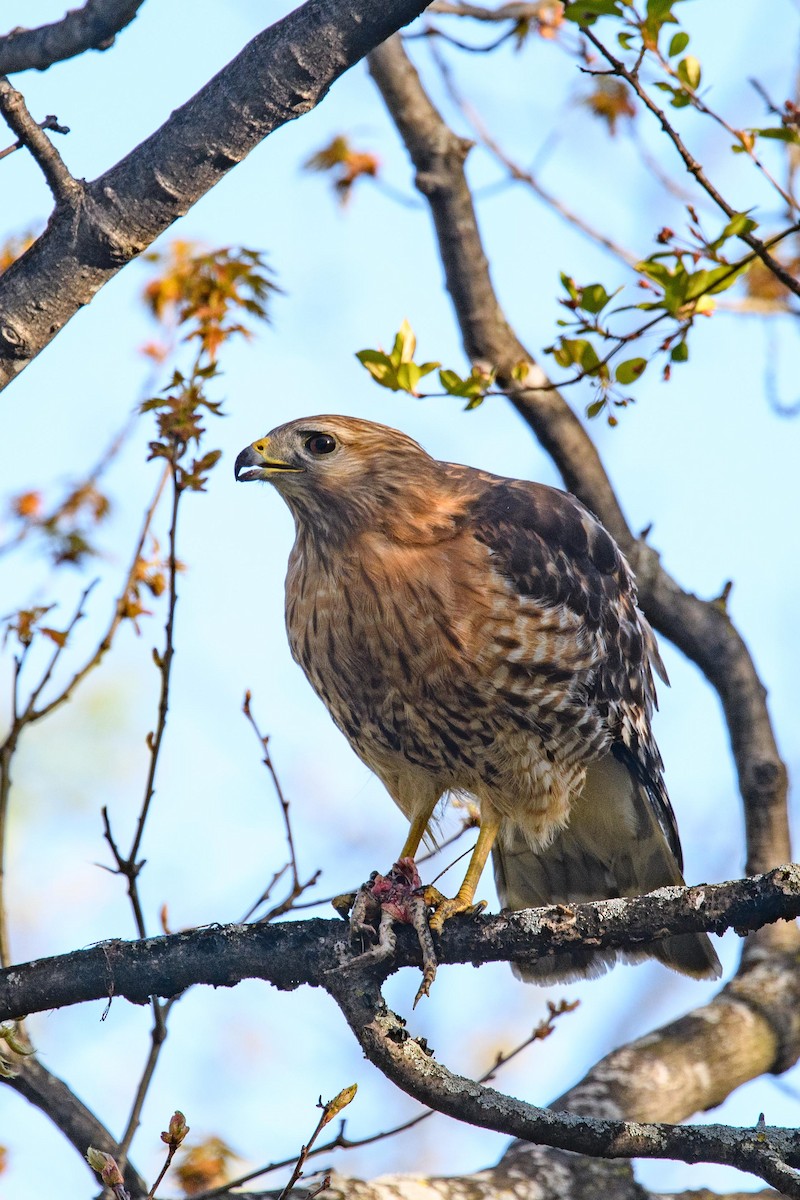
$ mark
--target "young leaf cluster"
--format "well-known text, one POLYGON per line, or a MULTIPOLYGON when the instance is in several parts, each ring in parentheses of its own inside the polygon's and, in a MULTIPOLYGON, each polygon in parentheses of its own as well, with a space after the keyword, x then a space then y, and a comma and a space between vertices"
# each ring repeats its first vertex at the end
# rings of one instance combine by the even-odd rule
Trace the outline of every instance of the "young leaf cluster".
MULTIPOLYGON (((158 436, 149 444, 150 458, 164 458, 169 462, 178 490, 204 491, 208 475, 222 454, 216 449, 188 460, 185 456, 191 445, 199 446, 204 431, 204 414, 221 415, 221 402, 208 398, 207 385, 218 376, 217 357, 221 346, 237 335, 248 337, 252 334, 246 320, 269 321, 267 299, 276 288, 261 254, 253 250, 225 248, 208 252, 181 241, 173 243, 166 255, 152 254, 148 259, 161 263, 165 269, 145 287, 144 298, 155 318, 183 342, 197 346, 194 361, 187 374, 175 367, 168 385, 160 394, 142 402, 141 412, 155 412, 158 436)), ((156 359, 160 355, 151 348, 148 352, 156 359)))
POLYGON ((438 377, 444 394, 465 398, 468 402, 465 409, 473 409, 480 405, 494 382, 494 372, 482 370, 479 366, 472 366, 469 376, 463 377, 453 370, 441 367, 441 363, 437 361, 418 363, 414 361, 416 346, 416 337, 408 321, 404 320, 394 340, 393 348, 388 354, 382 350, 367 349, 357 352, 356 356, 372 377, 379 385, 392 391, 403 391, 417 398, 424 398, 434 393, 421 393, 417 388, 419 381, 439 368, 438 377))

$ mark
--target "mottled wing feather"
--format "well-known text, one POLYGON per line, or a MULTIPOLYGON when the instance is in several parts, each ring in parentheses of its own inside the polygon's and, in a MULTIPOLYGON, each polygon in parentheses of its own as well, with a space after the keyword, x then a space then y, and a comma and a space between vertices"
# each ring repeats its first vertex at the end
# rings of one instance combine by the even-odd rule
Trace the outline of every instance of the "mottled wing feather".
POLYGON ((586 675, 588 706, 607 730, 610 750, 644 786, 664 835, 679 864, 682 859, 676 820, 663 783, 663 764, 651 731, 651 719, 656 700, 652 666, 666 679, 652 631, 636 605, 636 588, 630 568, 612 538, 583 505, 569 494, 539 484, 486 477, 486 485, 470 513, 474 536, 489 549, 493 565, 521 596, 530 598, 545 608, 576 617, 597 653, 596 667, 586 675))

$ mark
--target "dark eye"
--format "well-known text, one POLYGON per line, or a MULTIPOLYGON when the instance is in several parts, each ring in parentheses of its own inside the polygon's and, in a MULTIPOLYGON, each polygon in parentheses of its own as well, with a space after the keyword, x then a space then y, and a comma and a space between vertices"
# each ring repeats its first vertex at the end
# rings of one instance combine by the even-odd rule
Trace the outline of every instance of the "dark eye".
POLYGON ((313 455, 323 455, 328 454, 335 450, 337 444, 335 438, 329 434, 319 433, 315 433, 306 439, 305 446, 313 455))

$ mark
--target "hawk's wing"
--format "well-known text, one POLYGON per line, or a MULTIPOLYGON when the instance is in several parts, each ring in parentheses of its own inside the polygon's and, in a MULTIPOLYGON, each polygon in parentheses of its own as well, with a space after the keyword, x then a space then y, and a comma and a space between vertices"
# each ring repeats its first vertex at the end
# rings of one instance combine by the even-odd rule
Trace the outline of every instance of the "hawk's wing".
MULTIPOLYGON (((667 884, 682 884, 682 855, 676 821, 663 781, 663 764, 650 727, 656 700, 653 669, 667 681, 652 630, 636 604, 636 588, 630 568, 609 534, 574 497, 546 486, 483 476, 485 484, 469 515, 474 536, 489 549, 492 565, 516 594, 559 618, 578 641, 589 642, 595 662, 582 679, 588 733, 601 726, 607 734, 605 753, 588 766, 582 793, 573 801, 569 823, 544 850, 532 850, 520 830, 510 828, 494 849, 495 876, 502 903, 513 908, 640 894, 667 884)), ((626 957, 658 957, 667 964, 697 976, 717 977, 720 965, 706 935, 687 935, 658 942, 626 957)), ((598 953, 589 947, 544 960, 519 972, 523 977, 543 981, 601 973, 618 957, 615 951, 598 953)))
POLYGON ((597 663, 587 675, 588 692, 586 702, 606 729, 613 754, 646 789, 660 825, 680 867, 683 863, 676 821, 663 782, 663 764, 651 730, 652 713, 657 703, 652 669, 668 682, 652 630, 636 604, 636 588, 630 568, 610 535, 578 500, 562 491, 539 484, 507 480, 485 475, 486 485, 472 509, 470 523, 476 538, 488 547, 493 565, 520 596, 530 598, 547 610, 564 613, 565 619, 578 619, 596 652, 597 663))

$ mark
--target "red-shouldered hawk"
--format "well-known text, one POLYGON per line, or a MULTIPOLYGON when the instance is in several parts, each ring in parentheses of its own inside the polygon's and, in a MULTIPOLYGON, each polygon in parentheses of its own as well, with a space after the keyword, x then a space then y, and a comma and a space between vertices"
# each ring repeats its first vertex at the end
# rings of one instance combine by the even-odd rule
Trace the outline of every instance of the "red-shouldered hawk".
MULTIPOLYGON (((679 835, 663 780, 663 764, 650 727, 655 698, 652 667, 666 680, 652 630, 637 607, 633 574, 612 538, 577 499, 556 489, 435 460, 405 434, 372 422, 327 414, 286 423, 242 451, 234 464, 237 481, 267 480, 277 488, 294 516, 297 531, 286 580, 286 620, 291 651, 356 753, 375 772, 411 824, 400 858, 415 855, 441 797, 450 792, 468 793, 480 803, 481 829, 463 885, 433 921, 469 909, 490 851, 501 902, 509 909, 633 895, 683 881, 679 835)), ((717 977, 721 967, 707 936, 688 934, 657 941, 625 957, 652 957, 694 977, 717 977)), ((618 954, 589 948, 550 957, 521 974, 541 982, 602 973, 618 954)))

